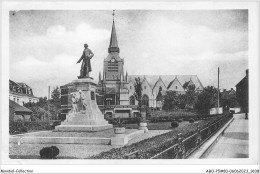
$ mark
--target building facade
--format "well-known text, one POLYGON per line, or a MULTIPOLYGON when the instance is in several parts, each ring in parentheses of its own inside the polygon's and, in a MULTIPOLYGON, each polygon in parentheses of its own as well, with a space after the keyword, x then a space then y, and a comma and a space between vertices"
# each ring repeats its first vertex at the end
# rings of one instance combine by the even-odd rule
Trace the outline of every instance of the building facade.
POLYGON ((11 80, 9 80, 9 99, 23 106, 26 103, 30 102, 35 103, 39 102, 39 98, 38 98, 33 95, 33 91, 31 87, 30 87, 24 83, 17 83, 11 80))
POLYGON ((248 85, 249 87, 248 81, 249 83, 249 79, 248 68, 246 71, 246 75, 236 86, 236 96, 239 103, 241 107, 242 111, 243 112, 248 113, 249 105, 248 107, 249 103, 248 105, 249 95, 248 97, 249 90, 248 85))
POLYGON ((98 93, 97 100, 99 107, 106 113, 119 115, 121 117, 127 117, 132 116, 139 111, 137 109, 138 102, 134 96, 135 90, 134 86, 135 82, 135 78, 140 77, 142 84, 142 105, 144 105, 153 108, 162 108, 162 101, 163 97, 161 95, 166 93, 167 90, 171 90, 176 92, 178 94, 185 94, 186 90, 184 87, 185 82, 189 86, 194 86, 195 90, 199 92, 203 90, 203 86, 199 79, 196 75, 128 75, 128 73, 124 71, 124 60, 120 56, 120 49, 118 43, 114 19, 113 21, 111 35, 110 41, 108 49, 108 56, 104 60, 103 74, 99 73, 98 89, 98 93))

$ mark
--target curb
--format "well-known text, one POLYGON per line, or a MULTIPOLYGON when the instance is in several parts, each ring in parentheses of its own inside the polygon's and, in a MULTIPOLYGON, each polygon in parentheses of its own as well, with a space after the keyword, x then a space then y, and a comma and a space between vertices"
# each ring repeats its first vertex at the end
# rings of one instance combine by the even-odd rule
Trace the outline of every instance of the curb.
POLYGON ((208 155, 208 154, 216 143, 218 142, 219 138, 223 135, 225 131, 233 121, 234 120, 233 116, 232 119, 227 122, 219 131, 208 140, 199 148, 194 152, 192 153, 188 159, 198 159, 203 158, 208 155))

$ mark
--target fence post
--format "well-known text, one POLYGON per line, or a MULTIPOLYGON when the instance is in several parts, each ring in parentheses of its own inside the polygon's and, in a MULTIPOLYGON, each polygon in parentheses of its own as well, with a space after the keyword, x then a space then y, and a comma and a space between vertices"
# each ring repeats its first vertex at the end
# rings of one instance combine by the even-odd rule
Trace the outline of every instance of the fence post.
POLYGON ((199 124, 197 127, 197 133, 196 146, 195 144, 196 148, 198 146, 200 146, 201 140, 202 136, 201 138, 201 132, 199 124))
POLYGON ((185 148, 183 142, 183 138, 181 137, 179 138, 178 139, 178 159, 183 159, 185 156, 185 148))
POLYGON ((180 134, 177 134, 177 139, 180 140, 178 139, 182 137, 182 133, 178 133, 180 134))
POLYGON ((207 136, 211 134, 211 124, 209 123, 207 123, 208 131, 207 132, 207 136))

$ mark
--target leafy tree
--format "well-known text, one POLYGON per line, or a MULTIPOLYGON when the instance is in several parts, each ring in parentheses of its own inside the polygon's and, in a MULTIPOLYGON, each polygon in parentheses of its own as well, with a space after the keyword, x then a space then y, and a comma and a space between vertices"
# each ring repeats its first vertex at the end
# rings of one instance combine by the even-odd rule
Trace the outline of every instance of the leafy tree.
POLYGON ((186 90, 188 87, 189 81, 188 81, 183 84, 183 88, 186 90))
POLYGON ((136 78, 135 77, 135 81, 134 85, 135 91, 134 96, 138 102, 138 106, 140 110, 141 109, 141 105, 142 91, 142 83, 140 77, 136 78))
POLYGON ((134 85, 135 91, 134 96, 138 102, 138 109, 140 113, 141 114, 137 114, 139 115, 137 116, 140 121, 146 121, 144 120, 146 119, 141 117, 142 102, 141 104, 142 94, 142 83, 140 77, 136 78, 135 77, 135 81, 134 85))
POLYGON ((163 109, 166 110, 174 109, 175 106, 176 108, 176 103, 178 103, 178 97, 175 91, 166 91, 166 95, 164 95, 163 109))
POLYGON ((43 106, 47 105, 47 97, 41 97, 40 96, 39 101, 37 104, 38 106, 45 107, 43 106))
POLYGON ((177 100, 175 104, 174 105, 181 109, 184 109, 186 104, 186 95, 184 94, 180 95, 182 94, 178 95, 177 96, 177 100))
POLYGON ((197 97, 198 93, 196 93, 195 88, 190 88, 186 91, 185 96, 185 102, 186 106, 191 107, 189 108, 193 108, 193 106, 194 106, 197 99, 197 97))
POLYGON ((202 92, 198 95, 198 99, 195 105, 195 108, 200 111, 202 112, 206 112, 208 113, 210 109, 211 108, 216 106, 217 104, 217 99, 218 91, 215 87, 211 86, 208 86, 204 88, 202 92))
POLYGON ((195 85, 189 85, 189 83, 191 81, 187 81, 189 82, 186 82, 183 84, 183 88, 186 90, 195 90, 195 85))
POLYGON ((52 119, 58 119, 59 116, 61 112, 61 95, 59 87, 57 86, 52 92, 51 97, 52 95, 52 99, 48 101, 48 110, 51 114, 52 115, 52 119))
POLYGON ((57 87, 53 89, 51 96, 53 101, 56 102, 60 102, 60 98, 61 98, 60 94, 60 90, 58 86, 57 87))
POLYGON ((31 102, 24 104, 24 106, 33 111, 32 118, 32 120, 40 120, 43 118, 48 120, 51 119, 53 120, 58 118, 61 112, 60 111, 61 107, 60 102, 60 91, 58 87, 56 87, 52 92, 52 98, 51 100, 47 100, 47 97, 41 97, 39 98, 39 102, 35 103, 31 103, 31 102))

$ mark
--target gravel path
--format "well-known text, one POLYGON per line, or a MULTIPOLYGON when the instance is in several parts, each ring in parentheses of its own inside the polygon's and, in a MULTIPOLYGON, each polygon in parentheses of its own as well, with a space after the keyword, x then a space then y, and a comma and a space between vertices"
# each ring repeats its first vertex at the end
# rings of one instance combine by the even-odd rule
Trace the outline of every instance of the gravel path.
MULTIPOLYGON (((35 133, 30 133, 21 135, 17 135, 17 136, 30 137, 96 137, 109 138, 113 136, 114 134, 114 129, 110 129, 99 132, 63 132, 47 131, 35 133)), ((137 130, 138 129, 126 129, 126 134, 128 134, 133 132, 137 130)), ((16 136, 15 134, 14 136, 16 136)))
POLYGON ((72 144, 74 145, 68 144, 22 144, 19 146, 16 144, 10 144, 9 151, 10 158, 20 158, 29 159, 39 159, 40 157, 39 153, 42 148, 45 147, 55 146, 59 148, 60 152, 58 156, 56 157, 59 159, 72 159, 74 158, 81 159, 89 157, 93 155, 96 155, 104 151, 107 151, 113 148, 111 145, 95 145, 97 144, 91 145, 86 145, 72 144))

